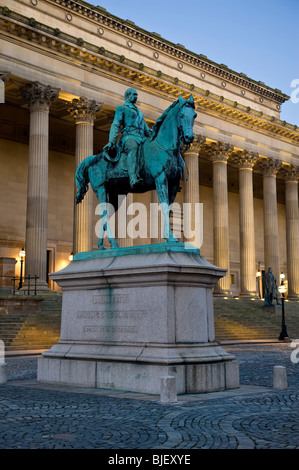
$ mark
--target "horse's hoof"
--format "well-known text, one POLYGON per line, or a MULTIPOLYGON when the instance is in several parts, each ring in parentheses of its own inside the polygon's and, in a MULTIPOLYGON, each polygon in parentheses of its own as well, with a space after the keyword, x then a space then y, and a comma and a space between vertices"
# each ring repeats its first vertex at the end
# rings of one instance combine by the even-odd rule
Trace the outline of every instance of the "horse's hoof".
POLYGON ((117 242, 113 239, 108 239, 110 244, 111 249, 118 249, 120 248, 117 242))

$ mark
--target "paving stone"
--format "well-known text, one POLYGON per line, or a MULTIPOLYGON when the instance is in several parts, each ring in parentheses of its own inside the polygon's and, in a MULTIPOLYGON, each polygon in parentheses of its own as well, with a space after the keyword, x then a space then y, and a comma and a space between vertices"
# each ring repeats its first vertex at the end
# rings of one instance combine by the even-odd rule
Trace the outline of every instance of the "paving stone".
POLYGON ((299 389, 299 364, 292 363, 290 356, 292 350, 289 344, 282 343, 266 344, 231 344, 224 349, 235 355, 240 362, 240 375, 241 389, 209 394, 193 395, 189 397, 179 396, 176 403, 161 403, 158 397, 120 392, 85 390, 74 387, 59 387, 36 383, 36 356, 7 357, 8 371, 8 382, 0 386, 0 449, 170 449, 281 449, 299 449, 299 417, 298 413, 299 389), (275 365, 282 365, 287 368, 288 390, 274 390, 272 384, 272 370, 275 365))

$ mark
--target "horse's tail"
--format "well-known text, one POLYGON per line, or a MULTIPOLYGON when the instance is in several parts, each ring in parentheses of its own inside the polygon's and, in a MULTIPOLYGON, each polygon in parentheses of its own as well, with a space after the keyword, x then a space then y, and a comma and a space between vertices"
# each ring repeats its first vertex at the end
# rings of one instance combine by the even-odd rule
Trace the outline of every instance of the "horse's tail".
POLYGON ((81 162, 77 168, 76 172, 75 177, 76 184, 78 191, 76 195, 76 204, 79 204, 83 199, 88 190, 88 185, 90 181, 89 179, 88 170, 93 161, 97 156, 98 155, 93 155, 86 158, 81 162))

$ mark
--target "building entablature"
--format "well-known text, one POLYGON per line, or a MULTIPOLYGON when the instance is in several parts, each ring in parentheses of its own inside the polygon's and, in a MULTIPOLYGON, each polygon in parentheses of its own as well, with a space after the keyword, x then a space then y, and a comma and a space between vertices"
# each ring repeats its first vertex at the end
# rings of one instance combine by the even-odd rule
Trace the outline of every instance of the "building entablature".
POLYGON ((26 13, 35 27, 43 28, 46 24, 54 30, 57 37, 72 36, 87 49, 89 44, 93 44, 99 49, 106 50, 138 63, 142 66, 154 69, 179 81, 187 81, 195 87, 201 88, 207 93, 216 95, 246 107, 273 117, 279 120, 280 107, 289 97, 278 90, 268 87, 262 82, 258 82, 248 78, 245 74, 232 71, 227 66, 210 61, 205 56, 192 53, 179 44, 173 44, 162 38, 156 33, 150 33, 139 28, 132 22, 122 20, 108 13, 105 9, 77 1, 69 0, 53 0, 41 1, 34 6, 21 1, 11 0, 10 5, 10 15, 26 13))
MULTIPOLYGON (((30 48, 34 47, 37 53, 53 55, 55 50, 55 60, 67 61, 71 66, 76 67, 76 71, 81 71, 84 76, 85 83, 79 80, 71 80, 69 76, 63 77, 62 73, 53 75, 53 82, 58 83, 60 78, 64 86, 63 92, 73 93, 79 98, 83 88, 84 94, 87 95, 86 91, 93 95, 92 99, 98 93, 94 84, 94 76, 99 73, 118 81, 123 88, 134 83, 138 89, 157 97, 157 102, 162 98, 167 101, 175 99, 181 94, 186 98, 192 93, 198 110, 209 116, 215 116, 223 122, 229 122, 245 128, 281 138, 297 146, 299 139, 299 134, 296 126, 281 121, 273 116, 269 116, 222 97, 212 94, 205 90, 171 76, 167 76, 158 70, 150 69, 142 64, 134 62, 124 57, 90 44, 78 45, 78 38, 63 34, 57 34, 54 29, 43 25, 38 26, 27 18, 23 17, 21 23, 20 14, 16 15, 18 20, 14 19, 14 14, 6 11, 2 6, 1 27, 4 37, 8 38, 17 37, 25 42, 30 42, 30 48), (88 83, 89 78, 92 83, 88 83)), ((51 82, 51 71, 45 69, 44 72, 51 82)), ((105 97, 111 102, 112 92, 105 97)), ((163 110, 157 110, 155 118, 159 117, 158 112, 163 110)), ((154 111, 151 117, 154 121, 154 111)), ((123 100, 122 95, 118 99, 123 100)))
POLYGON ((237 168, 241 170, 246 169, 254 170, 254 172, 264 175, 273 175, 280 179, 287 181, 298 181, 299 175, 299 164, 291 164, 276 156, 276 158, 266 157, 263 155, 249 149, 245 146, 241 149, 223 141, 216 141, 197 134, 195 137, 195 142, 191 147, 198 150, 194 155, 198 154, 199 158, 203 158, 211 161, 212 162, 224 163, 231 167, 237 168))

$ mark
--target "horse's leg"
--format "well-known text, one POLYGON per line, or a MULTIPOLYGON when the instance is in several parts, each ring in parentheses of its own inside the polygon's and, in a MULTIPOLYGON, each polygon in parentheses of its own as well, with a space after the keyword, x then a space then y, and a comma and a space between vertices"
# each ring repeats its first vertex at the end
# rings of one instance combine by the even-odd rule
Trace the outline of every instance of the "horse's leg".
POLYGON ((107 236, 110 243, 111 248, 119 248, 119 246, 115 240, 113 236, 109 222, 109 217, 107 205, 107 196, 105 188, 101 187, 96 192, 97 196, 100 206, 100 211, 101 225, 99 238, 98 245, 99 249, 105 249, 103 243, 105 232, 107 232, 107 236))
POLYGON ((168 181, 166 177, 165 173, 162 173, 155 179, 156 189, 164 218, 164 229, 163 238, 165 238, 167 242, 179 242, 173 235, 172 230, 171 232, 169 213, 170 211, 169 202, 168 181))

